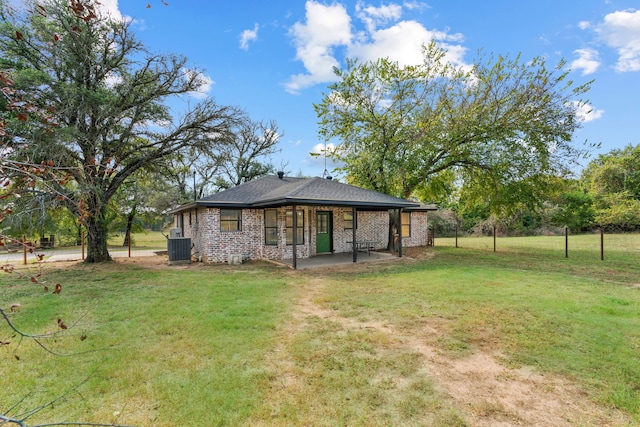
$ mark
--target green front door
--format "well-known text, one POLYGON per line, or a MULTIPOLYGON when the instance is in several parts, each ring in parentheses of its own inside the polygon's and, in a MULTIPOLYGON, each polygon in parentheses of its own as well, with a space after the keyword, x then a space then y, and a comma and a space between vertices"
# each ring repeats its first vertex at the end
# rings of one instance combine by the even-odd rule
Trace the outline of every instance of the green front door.
POLYGON ((331 212, 316 212, 316 253, 324 253, 331 252, 332 248, 332 235, 331 216, 331 212))

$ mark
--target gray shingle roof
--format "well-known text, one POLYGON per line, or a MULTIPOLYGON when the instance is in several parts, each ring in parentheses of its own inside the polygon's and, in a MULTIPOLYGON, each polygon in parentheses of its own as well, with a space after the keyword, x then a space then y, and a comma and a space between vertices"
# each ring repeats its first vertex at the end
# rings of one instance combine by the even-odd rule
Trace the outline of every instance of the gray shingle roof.
POLYGON ((351 207, 377 209, 408 208, 416 208, 421 207, 418 203, 331 180, 320 178, 301 178, 270 176, 266 176, 203 198, 196 201, 197 206, 219 207, 258 208, 275 207, 294 204, 311 205, 347 206, 351 207))

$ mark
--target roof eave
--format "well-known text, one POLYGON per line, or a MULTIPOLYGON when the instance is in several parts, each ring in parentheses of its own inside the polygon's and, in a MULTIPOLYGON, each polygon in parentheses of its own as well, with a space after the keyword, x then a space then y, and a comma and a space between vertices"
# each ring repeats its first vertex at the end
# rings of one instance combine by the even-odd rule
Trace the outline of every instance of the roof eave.
POLYGON ((199 201, 196 206, 209 207, 232 208, 251 208, 255 206, 245 202, 243 202, 219 201, 199 201))
POLYGON ((405 210, 413 212, 430 211, 437 211, 438 207, 435 205, 419 205, 418 207, 408 208, 405 210))
POLYGON ((189 210, 194 208, 197 206, 197 202, 193 202, 182 205, 181 205, 168 211, 167 210, 167 214, 173 214, 178 213, 182 211, 189 210))

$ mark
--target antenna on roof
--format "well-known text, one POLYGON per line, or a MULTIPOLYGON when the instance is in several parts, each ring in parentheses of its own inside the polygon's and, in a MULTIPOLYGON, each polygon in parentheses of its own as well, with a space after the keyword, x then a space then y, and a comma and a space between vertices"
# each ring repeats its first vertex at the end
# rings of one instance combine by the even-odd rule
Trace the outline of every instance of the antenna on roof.
POLYGON ((326 177, 330 179, 329 173, 327 169, 327 145, 325 140, 324 144, 324 148, 323 152, 324 156, 324 169, 322 177, 324 178, 326 177))

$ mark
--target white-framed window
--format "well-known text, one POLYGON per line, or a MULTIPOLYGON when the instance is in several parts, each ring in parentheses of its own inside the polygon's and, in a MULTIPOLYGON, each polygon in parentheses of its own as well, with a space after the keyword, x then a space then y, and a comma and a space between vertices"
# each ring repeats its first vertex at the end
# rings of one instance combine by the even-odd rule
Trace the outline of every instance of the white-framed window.
POLYGON ((401 223, 402 237, 410 237, 411 235, 411 212, 402 212, 401 215, 401 223))
MULTIPOLYGON (((297 220, 296 229, 297 235, 297 244, 304 244, 304 211, 300 210, 296 210, 297 220)), ((293 217, 292 210, 288 210, 286 213, 286 244, 291 245, 293 244, 293 217)))
POLYGON ((278 243, 277 215, 277 209, 266 209, 264 212, 265 241, 265 245, 277 245, 278 243))
POLYGON ((238 209, 221 209, 220 218, 220 231, 225 232, 242 231, 242 210, 238 209))
POLYGON ((357 229, 357 216, 355 220, 354 222, 354 220, 353 213, 351 212, 344 212, 343 215, 343 219, 344 229, 346 230, 353 229, 354 225, 355 221, 355 226, 357 229))

